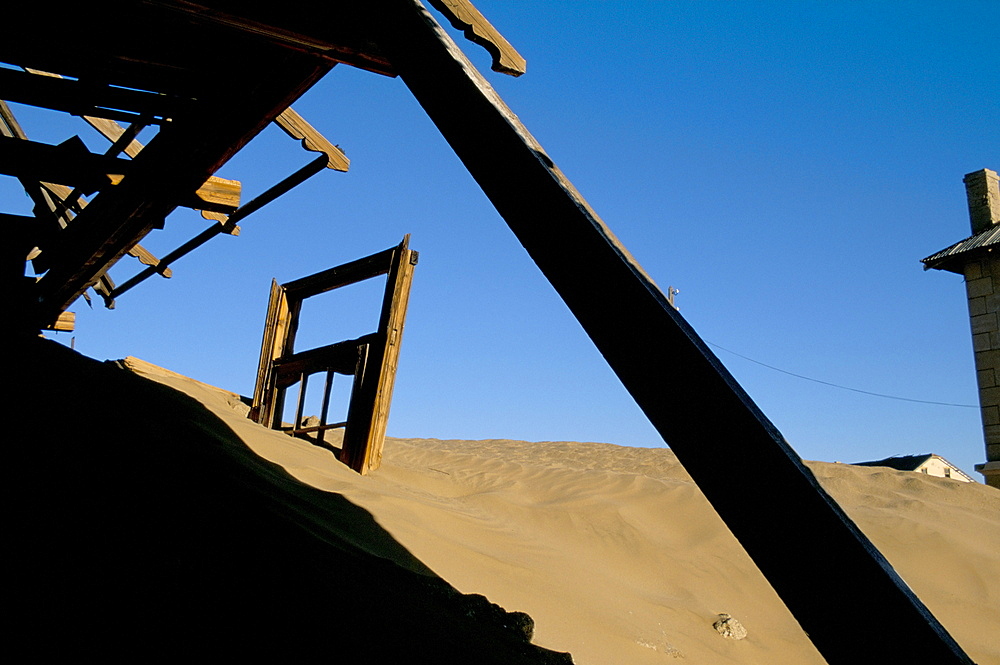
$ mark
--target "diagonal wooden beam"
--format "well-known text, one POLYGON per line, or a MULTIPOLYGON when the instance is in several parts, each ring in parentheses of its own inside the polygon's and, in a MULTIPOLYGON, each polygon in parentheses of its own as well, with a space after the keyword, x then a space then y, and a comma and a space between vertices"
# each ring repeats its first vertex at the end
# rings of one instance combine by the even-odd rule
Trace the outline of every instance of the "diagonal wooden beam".
POLYGON ((0 67, 0 86, 5 100, 82 115, 131 120, 143 116, 158 124, 193 108, 193 101, 171 96, 100 84, 93 84, 50 76, 32 71, 17 71, 0 67))
POLYGON ((429 0, 432 5, 446 16, 453 27, 462 31, 467 39, 485 48, 493 57, 492 70, 514 76, 523 75, 526 71, 526 61, 502 35, 495 29, 470 0, 429 0))
POLYGON ((224 163, 333 66, 330 62, 314 57, 286 56, 250 67, 241 74, 247 78, 246 95, 206 101, 190 115, 174 119, 131 162, 129 174, 113 189, 101 192, 60 236, 60 245, 52 248, 52 266, 36 285, 38 309, 34 314, 35 323, 45 324, 62 311, 129 249, 166 218, 179 202, 196 190, 224 163))
MULTIPOLYGON (((208 207, 203 209, 208 212, 217 212, 223 214, 230 214, 239 206, 241 189, 239 181, 225 179, 212 176, 203 184, 195 194, 194 200, 183 205, 197 209, 198 200, 208 207)), ((120 151, 134 159, 144 147, 135 137, 126 138, 127 130, 112 119, 86 115, 82 115, 82 119, 113 144, 126 139, 120 151)), ((31 74, 58 79, 63 79, 60 75, 27 68, 24 70, 31 74)))
POLYGON ((417 0, 371 1, 373 34, 397 71, 640 406, 829 663, 853 665, 858 662, 964 664, 972 662, 861 531, 824 490, 781 435, 556 166, 532 136, 417 0), (753 470, 766 470, 766 482, 753 470), (892 631, 884 630, 889 617, 892 631))
POLYGON ((129 161, 90 152, 79 138, 75 137, 56 146, 4 136, 0 138, 0 173, 35 182, 52 182, 78 188, 85 193, 91 193, 109 185, 119 182, 130 167, 129 161))
POLYGON ((322 153, 327 156, 327 168, 338 171, 345 172, 349 170, 350 161, 339 147, 333 144, 293 109, 290 107, 282 112, 274 121, 284 132, 294 139, 298 140, 305 150, 322 153))

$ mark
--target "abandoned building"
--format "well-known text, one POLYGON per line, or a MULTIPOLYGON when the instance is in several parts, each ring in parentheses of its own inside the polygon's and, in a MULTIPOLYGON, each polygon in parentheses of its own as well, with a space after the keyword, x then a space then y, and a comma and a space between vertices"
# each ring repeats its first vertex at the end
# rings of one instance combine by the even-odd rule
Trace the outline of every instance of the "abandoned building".
POLYGON ((936 477, 949 478, 963 482, 976 482, 959 468, 942 457, 938 455, 928 453, 919 455, 895 456, 879 460, 854 463, 859 466, 882 467, 891 468, 895 470, 917 472, 936 477))
POLYGON ((986 451, 986 463, 976 464, 976 471, 982 473, 986 484, 1000 489, 1000 319, 1000 258, 993 250, 1000 245, 1000 176, 988 168, 964 176, 972 235, 922 260, 925 269, 943 270, 963 275, 965 280, 979 393, 982 424, 986 451))
MULTIPOLYGON (((70 4, 56 12, 46 3, 24 3, 17 10, 22 19, 0 22, 0 99, 83 116, 109 140, 106 153, 92 152, 78 140, 52 146, 27 138, 5 104, 0 129, 0 173, 17 178, 34 201, 33 215, 0 214, 7 233, 0 280, 12 299, 7 326, 23 338, 73 325, 67 309, 88 292, 110 304, 147 278, 168 273, 170 263, 220 233, 235 233, 237 222, 324 168, 347 168, 344 156, 291 109, 292 104, 337 64, 402 79, 643 411, 829 663, 854 663, 861 648, 870 662, 972 663, 967 655, 818 481, 779 432, 591 207, 420 0, 316 1, 252 4, 221 0, 111 0, 70 4), (251 202, 241 203, 239 183, 214 176, 220 167, 272 121, 319 156, 251 202), (181 206, 203 211, 211 226, 165 257, 154 257, 138 244, 181 206), (134 277, 114 285, 107 270, 128 255, 141 262, 134 277), (144 147, 134 139, 147 126, 158 130, 144 147), (766 484, 745 471, 750 467, 769 469, 766 484), (892 635, 886 636, 885 617, 892 617, 892 635)), ((274 286, 271 346, 264 339, 258 396, 323 370, 356 375, 363 344, 325 349, 296 375, 282 351, 295 299, 340 283, 328 274, 319 281, 274 286)), ((492 55, 494 70, 515 75, 525 72, 524 60, 467 0, 430 0, 450 25, 492 55)), ((416 260, 404 242, 391 257, 381 255, 379 270, 410 269, 416 260)), ((358 471, 373 471, 379 455, 359 455, 358 471)), ((391 321, 367 349, 395 338, 391 321)), ((970 298, 979 297, 982 280, 970 280, 970 298)), ((379 367, 392 362, 383 345, 379 367)), ((268 406, 260 401, 256 412, 266 419, 268 406)))

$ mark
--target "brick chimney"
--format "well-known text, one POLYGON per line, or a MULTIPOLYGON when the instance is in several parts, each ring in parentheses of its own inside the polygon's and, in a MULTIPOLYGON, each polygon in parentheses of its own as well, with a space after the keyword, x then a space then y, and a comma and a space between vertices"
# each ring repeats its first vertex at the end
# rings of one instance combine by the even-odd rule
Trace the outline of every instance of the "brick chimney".
POLYGON ((1000 176, 994 171, 987 169, 978 171, 965 175, 964 180, 966 187, 971 226, 973 234, 977 234, 1000 222, 1000 176))
MULTIPOLYGON (((980 404, 986 451, 986 463, 976 465, 976 470, 983 474, 986 484, 1000 488, 1000 257, 991 252, 967 261, 964 266, 979 390, 980 404)), ((978 234, 1000 223, 1000 178, 995 171, 984 169, 964 176, 970 217, 973 234, 978 234)))

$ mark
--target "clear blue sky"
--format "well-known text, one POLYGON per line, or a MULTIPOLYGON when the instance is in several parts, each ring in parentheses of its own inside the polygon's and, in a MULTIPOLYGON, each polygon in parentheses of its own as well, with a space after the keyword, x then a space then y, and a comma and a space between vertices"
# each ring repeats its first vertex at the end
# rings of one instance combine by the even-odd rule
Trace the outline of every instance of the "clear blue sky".
MULTIPOLYGON (((706 341, 791 372, 864 390, 923 400, 977 404, 975 376, 962 277, 923 269, 918 260, 970 234, 962 176, 984 167, 1000 169, 1000 79, 995 2, 513 2, 478 0, 477 6, 528 60, 528 73, 517 80, 487 71, 487 76, 552 157, 660 285, 678 287, 681 312, 706 341)), ((222 237, 175 265, 172 280, 154 279, 121 298, 114 312, 77 303, 76 349, 99 359, 133 355, 244 394, 252 391, 270 279, 286 281, 389 247, 408 232, 420 253, 388 433, 395 436, 600 441, 645 447, 663 444, 401 82, 341 66, 294 107, 350 156, 350 173, 325 172, 245 222, 239 238, 222 237)), ((929 451, 941 454, 969 472, 984 457, 978 410, 882 399, 793 378, 718 349, 717 354, 804 459, 853 461, 929 451)), ((243 181, 246 200, 310 159, 295 143, 272 127, 219 173, 243 181)), ((308 347, 367 330, 342 314, 367 297, 363 315, 374 319, 374 293, 327 295, 307 308, 301 340, 308 347)), ((161 255, 206 225, 195 213, 181 210, 143 244, 161 255)), ((32 139, 58 139, 62 124, 28 113, 24 121, 32 139)), ((489 68, 485 52, 463 39, 460 45, 483 71, 489 68)), ((112 274, 120 282, 136 268, 129 259, 112 274)), ((94 146, 102 145, 81 126, 74 129, 94 146)))

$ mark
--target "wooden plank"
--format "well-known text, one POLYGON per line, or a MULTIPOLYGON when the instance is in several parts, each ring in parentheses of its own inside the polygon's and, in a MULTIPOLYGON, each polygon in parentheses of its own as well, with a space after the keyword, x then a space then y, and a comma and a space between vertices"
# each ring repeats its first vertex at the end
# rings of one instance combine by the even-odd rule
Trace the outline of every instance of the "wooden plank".
POLYGON ((259 195, 240 208, 223 222, 206 229, 166 255, 160 260, 155 268, 147 268, 134 275, 114 290, 112 296, 118 296, 133 288, 164 268, 191 252, 218 235, 224 233, 238 235, 239 228, 236 224, 263 207, 324 168, 326 160, 326 156, 320 156, 297 171, 259 195))
MULTIPOLYGON (((107 187, 120 184, 131 168, 132 161, 90 152, 82 142, 76 137, 56 146, 22 139, 0 136, 0 174, 13 176, 20 179, 59 184, 77 189, 83 193, 90 194, 107 187)), ((234 213, 240 204, 241 185, 239 181, 213 177, 197 188, 193 194, 183 195, 178 199, 178 205, 191 208, 229 214, 234 213)))
POLYGON ((399 355, 417 253, 409 250, 409 235, 406 235, 400 245, 394 249, 385 290, 377 337, 370 345, 365 377, 356 388, 359 392, 359 399, 351 413, 349 417, 350 424, 344 436, 341 461, 363 475, 375 470, 380 466, 399 355), (363 405, 368 411, 362 411, 363 405))
POLYGON ((161 266, 161 261, 150 252, 141 246, 137 244, 128 251, 128 254, 138 259, 141 264, 155 268, 157 273, 166 278, 172 277, 172 270, 167 266, 161 266))
POLYGON ((66 311, 61 313, 55 322, 45 329, 59 332, 72 332, 75 328, 75 313, 66 311))
POLYGON ((349 170, 350 161, 339 147, 334 145, 295 111, 290 106, 276 117, 274 122, 292 138, 300 141, 302 146, 306 150, 325 154, 328 159, 327 167, 334 170, 345 172, 349 170))
POLYGON ((289 56, 264 63, 261 59, 242 62, 240 71, 230 73, 230 80, 238 79, 237 73, 246 78, 246 97, 231 95, 219 100, 205 99, 192 115, 180 118, 164 127, 131 163, 130 175, 117 187, 96 197, 73 225, 65 230, 59 246, 54 251, 53 266, 37 284, 38 306, 36 318, 41 323, 63 310, 130 248, 164 220, 186 193, 194 191, 225 162, 333 66, 327 61, 289 56))
MULTIPOLYGON (((50 200, 54 200, 55 204, 50 206, 51 210, 56 213, 63 227, 73 221, 66 202, 72 193, 70 188, 54 183, 39 183, 44 191, 49 194, 50 200)), ((161 266, 161 261, 141 245, 137 244, 126 252, 131 256, 138 259, 142 264, 153 267, 157 273, 166 278, 172 277, 172 270, 166 266, 161 266)), ((44 258, 37 258, 36 263, 36 271, 43 272, 47 267, 44 258)), ((86 206, 87 200, 81 196, 75 203, 75 208, 80 211, 86 206)), ((112 285, 105 284, 105 295, 109 295, 114 288, 112 285)))
MULTIPOLYGON (((113 142, 118 141, 125 133, 125 129, 119 124, 113 120, 91 116, 83 116, 83 120, 89 124, 106 138, 113 142)), ((129 143, 124 146, 123 152, 133 159, 136 157, 143 147, 142 143, 133 138, 129 143)))
POLYGON ((445 15, 454 28, 462 30, 467 39, 485 48, 491 55, 493 59, 491 68, 495 71, 514 76, 523 75, 526 71, 526 61, 469 0, 430 0, 431 4, 445 15))
POLYGON ((274 384, 272 367, 274 361, 283 355, 289 312, 288 301, 283 288, 272 278, 268 307, 266 316, 260 357, 252 405, 249 416, 254 421, 269 427, 272 413, 274 384))
POLYGON ((284 288, 295 298, 300 300, 333 290, 340 287, 375 277, 390 272, 391 262, 396 249, 392 248, 284 284, 284 288))
POLYGON ((100 84, 88 83, 32 73, 0 68, 0 86, 5 100, 69 113, 130 121, 142 117, 151 123, 161 124, 166 120, 189 111, 194 106, 193 101, 172 96, 100 84))
POLYGON ((355 371, 357 355, 357 347, 364 344, 374 344, 378 339, 378 334, 368 334, 353 340, 342 341, 316 348, 289 354, 286 345, 283 356, 274 360, 272 372, 278 377, 275 381, 279 384, 290 385, 295 382, 297 376, 303 373, 310 374, 327 371, 331 371, 344 375, 352 375, 355 371))
POLYGON ((820 485, 786 441, 600 219, 505 104, 417 0, 380 0, 369 3, 381 33, 377 38, 400 75, 637 402, 829 663, 836 665, 858 662, 964 664, 972 662, 865 536, 820 485), (767 469, 767 482, 748 470, 767 469), (889 617, 892 631, 884 630, 889 617))
MULTIPOLYGON (((195 191, 194 195, 181 201, 181 206, 218 214, 232 214, 239 206, 241 198, 241 185, 240 181, 211 176, 195 191)), ((115 121, 96 117, 84 116, 84 120, 112 142, 118 141, 125 134, 125 129, 115 121)), ((138 141, 133 139, 124 147, 124 152, 132 158, 136 157, 144 146, 138 141)), ((219 219, 216 217, 206 217, 212 219, 219 219)))
MULTIPOLYGON (((223 214, 230 214, 239 206, 241 185, 239 181, 225 179, 212 176, 196 191, 193 199, 180 204, 183 206, 223 214), (200 200, 207 207, 201 208, 197 207, 200 200)), ((109 141, 116 144, 126 133, 126 129, 115 121, 107 118, 84 115, 83 119, 109 141)), ((138 140, 131 138, 121 150, 134 159, 144 147, 138 140)), ((60 75, 30 68, 24 68, 27 73, 58 79, 63 79, 60 75)))
POLYGON ((74 137, 56 146, 27 140, 2 136, 0 140, 0 173, 35 182, 51 182, 74 187, 86 193, 91 193, 120 181, 131 168, 131 162, 127 160, 91 153, 79 138, 74 137))
POLYGON ((241 182, 212 176, 197 188, 193 195, 182 199, 180 205, 194 209, 226 214, 232 214, 239 208, 241 197, 241 182))

